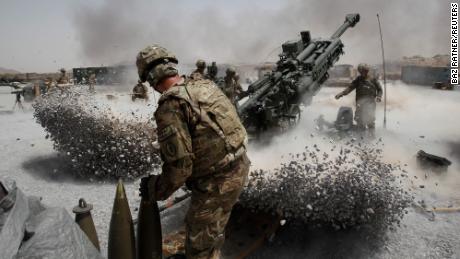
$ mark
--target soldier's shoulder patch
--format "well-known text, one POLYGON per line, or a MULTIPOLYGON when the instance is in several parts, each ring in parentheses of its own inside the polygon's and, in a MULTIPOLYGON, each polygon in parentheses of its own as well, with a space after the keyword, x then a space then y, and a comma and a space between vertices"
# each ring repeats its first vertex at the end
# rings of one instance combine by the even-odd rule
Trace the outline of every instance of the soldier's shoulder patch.
POLYGON ((175 143, 176 142, 171 141, 167 141, 169 142, 165 143, 164 147, 162 150, 164 155, 170 160, 174 160, 174 158, 176 158, 178 150, 178 148, 175 143))
POLYGON ((163 128, 164 129, 159 130, 158 135, 158 139, 160 142, 165 140, 171 136, 172 136, 177 133, 177 129, 172 125, 169 125, 163 128))

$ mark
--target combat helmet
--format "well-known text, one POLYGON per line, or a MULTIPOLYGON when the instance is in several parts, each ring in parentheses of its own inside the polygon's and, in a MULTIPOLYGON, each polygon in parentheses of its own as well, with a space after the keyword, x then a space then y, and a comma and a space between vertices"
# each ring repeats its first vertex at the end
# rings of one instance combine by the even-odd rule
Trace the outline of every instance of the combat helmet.
POLYGON ((232 76, 236 75, 236 71, 235 68, 231 67, 229 67, 228 69, 227 67, 226 73, 227 75, 232 76))
POLYGON ((196 63, 196 67, 199 69, 204 69, 206 66, 206 62, 204 60, 200 59, 198 59, 196 63))
POLYGON ((364 63, 361 63, 359 64, 357 69, 360 74, 362 74, 363 71, 365 71, 369 72, 370 70, 370 68, 368 64, 364 63))
POLYGON ((148 46, 139 52, 136 59, 136 65, 138 70, 138 74, 141 82, 145 82, 150 71, 155 67, 160 64, 164 64, 171 63, 178 64, 178 61, 175 55, 166 49, 158 45, 154 44, 149 46, 148 46))

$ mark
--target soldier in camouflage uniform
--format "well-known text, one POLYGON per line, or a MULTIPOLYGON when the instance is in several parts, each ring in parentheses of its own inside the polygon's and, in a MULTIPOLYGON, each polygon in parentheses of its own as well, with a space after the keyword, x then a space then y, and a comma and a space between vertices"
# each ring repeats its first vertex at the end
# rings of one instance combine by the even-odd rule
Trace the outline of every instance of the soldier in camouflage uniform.
POLYGON ((207 67, 207 71, 206 78, 213 81, 214 82, 218 81, 217 80, 218 68, 215 61, 213 61, 210 66, 207 67))
POLYGON ((132 101, 134 101, 138 98, 141 99, 145 99, 143 100, 148 101, 148 88, 140 82, 137 83, 135 87, 134 87, 132 91, 133 91, 132 96, 132 101))
POLYGON ((58 84, 67 84, 69 83, 69 79, 67 75, 66 74, 66 70, 63 68, 60 69, 61 74, 57 81, 58 84))
POLYGON ((193 80, 203 79, 205 78, 205 74, 206 64, 204 60, 199 59, 196 63, 196 70, 191 73, 190 78, 193 80))
POLYGON ((142 196, 146 195, 156 200, 165 200, 185 183, 192 192, 190 208, 186 216, 186 255, 187 259, 202 258, 218 258, 220 249, 223 244, 225 235, 224 231, 233 206, 236 202, 247 179, 250 163, 247 157, 245 144, 247 139, 247 135, 234 107, 217 86, 211 80, 190 80, 186 82, 183 78, 179 76, 176 67, 177 61, 176 57, 165 49, 157 45, 152 45, 141 51, 137 57, 137 66, 141 82, 148 81, 154 89, 162 94, 155 115, 158 132, 158 138, 163 163, 161 175, 157 176, 152 175, 141 180, 140 191, 142 196))
POLYGON ((240 96, 244 91, 238 81, 239 80, 239 76, 236 72, 234 68, 228 68, 226 71, 226 76, 224 77, 224 81, 223 90, 225 94, 236 107, 238 101, 240 96))
POLYGON ((369 76, 369 66, 366 64, 358 64, 358 71, 360 74, 345 90, 335 96, 336 100, 348 94, 354 90, 356 90, 356 102, 355 121, 357 122, 358 128, 363 130, 367 129, 373 132, 375 128, 375 120, 376 102, 381 102, 382 92, 382 88, 380 84, 376 78, 369 76))
POLYGON ((94 93, 95 91, 96 77, 95 73, 91 73, 91 76, 90 74, 88 82, 89 84, 89 91, 94 93))
POLYGON ((45 80, 46 92, 49 92, 53 90, 54 88, 53 79, 51 77, 47 77, 45 80))

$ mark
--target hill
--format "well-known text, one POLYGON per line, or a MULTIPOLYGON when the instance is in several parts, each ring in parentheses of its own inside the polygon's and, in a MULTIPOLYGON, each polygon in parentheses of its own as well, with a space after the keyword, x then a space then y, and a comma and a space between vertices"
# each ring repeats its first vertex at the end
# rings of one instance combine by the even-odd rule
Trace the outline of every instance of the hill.
POLYGON ((16 70, 10 69, 9 69, 1 67, 0 68, 0 74, 15 74, 22 73, 16 70))

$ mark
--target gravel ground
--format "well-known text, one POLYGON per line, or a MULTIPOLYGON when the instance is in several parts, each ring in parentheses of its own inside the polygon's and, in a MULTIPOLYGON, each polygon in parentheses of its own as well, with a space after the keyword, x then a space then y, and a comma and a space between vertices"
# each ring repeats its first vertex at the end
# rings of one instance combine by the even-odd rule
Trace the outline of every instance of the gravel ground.
MULTIPOLYGON (((383 137, 383 160, 388 163, 407 164, 409 175, 405 188, 415 195, 415 201, 420 204, 422 200, 428 207, 460 207, 460 194, 458 190, 460 186, 458 159, 446 143, 460 143, 459 122, 454 120, 454 114, 460 114, 460 91, 446 92, 401 85, 390 85, 388 124, 386 130, 381 129, 381 123, 377 123, 377 135, 383 137), (416 167, 415 154, 419 149, 449 157, 454 162, 447 172, 440 174, 424 171, 416 167)), ((26 194, 42 197, 44 203, 50 206, 63 207, 70 212, 81 196, 94 205, 93 216, 99 236, 103 253, 106 254, 107 236, 116 182, 100 182, 76 177, 75 169, 53 150, 53 143, 47 138, 44 129, 32 118, 33 111, 30 105, 26 105, 26 111, 11 111, 15 96, 8 94, 10 89, 0 88, 0 156, 1 162, 0 175, 11 177, 26 194)), ((254 254, 254 258, 460 258, 460 245, 458 241, 460 230, 460 213, 439 213, 434 216, 420 211, 417 207, 411 207, 401 223, 395 230, 381 233, 368 233, 363 230, 345 230, 337 231, 327 228, 313 228, 309 226, 295 226, 289 223, 284 226, 273 241, 254 254)), ((267 146, 251 146, 249 154, 253 162, 253 169, 271 170, 286 162, 289 153, 300 153, 306 145, 329 143, 330 139, 317 132, 311 122, 322 112, 327 120, 333 120, 339 106, 353 104, 353 94, 338 102, 331 97, 340 90, 336 88, 323 88, 315 99, 313 105, 305 109, 301 124, 294 131, 275 139, 267 146)), ((153 113, 153 107, 138 103, 131 105, 128 95, 113 93, 117 98, 114 105, 126 111, 141 112, 145 114, 153 113)), ((162 219, 166 229, 180 223, 186 204, 179 208, 166 213, 162 219)), ((137 195, 138 181, 132 181, 125 184, 133 216, 137 214, 136 207, 140 200, 137 195)), ((99 88, 98 95, 105 100, 103 90, 99 88)), ((377 121, 381 122, 381 106, 377 121)))

